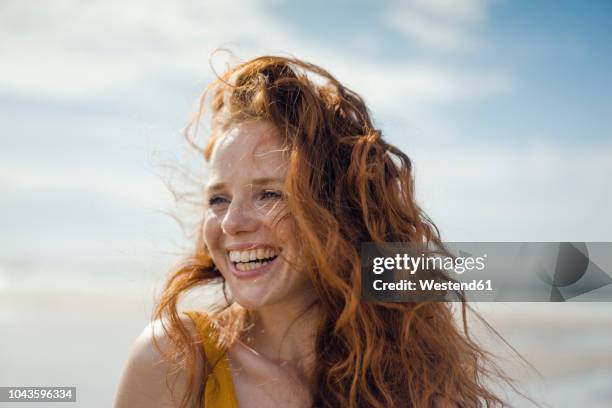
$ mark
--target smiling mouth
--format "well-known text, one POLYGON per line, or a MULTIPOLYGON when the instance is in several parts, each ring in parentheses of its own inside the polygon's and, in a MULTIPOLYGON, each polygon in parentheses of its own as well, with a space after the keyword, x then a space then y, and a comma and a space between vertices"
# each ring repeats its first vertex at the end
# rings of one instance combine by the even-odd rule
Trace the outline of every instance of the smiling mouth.
POLYGON ((259 247, 248 250, 238 251, 228 251, 228 256, 229 260, 234 266, 236 270, 244 272, 260 268, 269 264, 275 260, 282 251, 280 248, 264 247, 259 247))
POLYGON ((247 271, 259 268, 275 260, 279 255, 275 255, 268 258, 259 259, 251 261, 245 262, 232 262, 238 271, 247 271))

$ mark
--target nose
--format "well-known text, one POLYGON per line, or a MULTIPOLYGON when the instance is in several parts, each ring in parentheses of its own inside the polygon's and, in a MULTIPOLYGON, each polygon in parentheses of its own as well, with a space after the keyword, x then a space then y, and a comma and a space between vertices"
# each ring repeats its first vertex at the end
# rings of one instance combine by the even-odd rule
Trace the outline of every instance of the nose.
POLYGON ((258 229, 259 223, 256 212, 254 210, 247 202, 235 198, 232 200, 222 221, 221 226, 223 232, 229 235, 236 235, 242 233, 252 232, 258 229))

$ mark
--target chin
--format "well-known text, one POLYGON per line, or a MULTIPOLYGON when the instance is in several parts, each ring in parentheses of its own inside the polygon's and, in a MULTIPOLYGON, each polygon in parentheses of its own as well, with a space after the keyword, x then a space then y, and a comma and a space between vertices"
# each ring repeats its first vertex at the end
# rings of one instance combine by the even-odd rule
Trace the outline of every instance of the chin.
POLYGON ((253 293, 252 291, 247 291, 250 293, 243 293, 240 291, 232 291, 232 297, 234 301, 244 308, 250 310, 256 310, 271 304, 276 303, 270 299, 268 294, 253 293))
POLYGON ((233 301, 239 304, 246 309, 257 309, 268 304, 271 297, 274 297, 274 288, 271 287, 273 282, 265 282, 243 281, 230 277, 228 280, 226 277, 226 283, 233 301))

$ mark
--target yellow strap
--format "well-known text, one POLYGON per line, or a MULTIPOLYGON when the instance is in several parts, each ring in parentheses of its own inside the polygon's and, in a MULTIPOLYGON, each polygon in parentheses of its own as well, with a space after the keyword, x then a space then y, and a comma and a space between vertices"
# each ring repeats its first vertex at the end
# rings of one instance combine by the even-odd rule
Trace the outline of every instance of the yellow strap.
POLYGON ((238 408, 232 377, 227 358, 226 351, 218 346, 218 331, 214 326, 206 312, 198 311, 187 311, 185 312, 193 321, 200 337, 205 360, 205 385, 202 404, 202 408, 238 408))

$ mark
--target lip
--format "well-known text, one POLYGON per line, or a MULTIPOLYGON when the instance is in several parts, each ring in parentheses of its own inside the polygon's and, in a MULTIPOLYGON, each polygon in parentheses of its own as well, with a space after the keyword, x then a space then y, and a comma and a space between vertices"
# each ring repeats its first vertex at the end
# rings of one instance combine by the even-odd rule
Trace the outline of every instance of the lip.
POLYGON ((228 259, 230 267, 232 273, 236 278, 245 280, 248 279, 253 279, 264 275, 269 272, 272 267, 273 267, 280 257, 281 256, 277 256, 274 260, 263 265, 257 268, 245 271, 241 271, 236 268, 235 264, 228 259))

